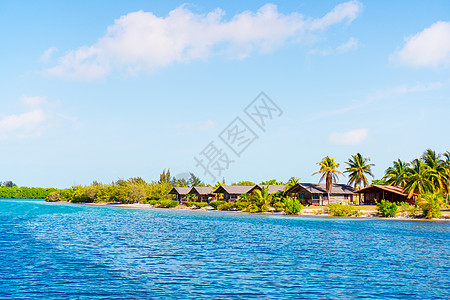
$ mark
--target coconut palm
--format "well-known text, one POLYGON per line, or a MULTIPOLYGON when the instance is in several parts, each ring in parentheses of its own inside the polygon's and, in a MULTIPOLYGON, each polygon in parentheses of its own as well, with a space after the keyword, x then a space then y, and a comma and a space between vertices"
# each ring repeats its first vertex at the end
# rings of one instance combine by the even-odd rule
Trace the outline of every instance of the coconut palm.
POLYGON ((255 201, 257 206, 260 208, 260 211, 267 211, 272 199, 272 195, 270 194, 269 193, 269 188, 267 185, 266 187, 262 187, 261 191, 260 189, 259 191, 258 189, 254 191, 254 194, 256 197, 255 201))
POLYGON ((443 167, 444 181, 445 183, 444 188, 445 186, 444 192, 446 195, 446 203, 448 203, 450 191, 450 151, 448 151, 444 153, 443 156, 445 158, 443 161, 443 167))
POLYGON ((398 160, 393 162, 393 166, 388 168, 385 172, 383 179, 385 179, 387 184, 393 186, 400 186, 404 187, 406 183, 405 178, 406 180, 406 171, 410 164, 399 159, 398 160))
POLYGON ((349 173, 349 177, 348 184, 354 186, 354 188, 361 187, 365 187, 368 185, 368 181, 366 175, 374 176, 371 171, 371 167, 375 165, 369 162, 371 158, 364 158, 360 153, 356 153, 358 154, 352 156, 347 162, 345 162, 348 166, 344 172, 345 173, 349 173))
MULTIPOLYGON (((375 165, 369 162, 371 158, 364 158, 360 153, 356 153, 358 154, 352 156, 347 162, 345 162, 348 166, 344 172, 349 174, 348 184, 353 186, 356 190, 357 187, 362 188, 360 187, 365 187, 369 184, 366 175, 374 176, 371 171, 371 167, 375 165)), ((359 194, 359 198, 358 205, 361 201, 361 194, 359 194)))
POLYGON ((286 184, 284 190, 285 193, 287 191, 294 186, 299 183, 300 178, 292 177, 291 177, 286 184))
POLYGON ((408 198, 411 198, 414 194, 418 194, 420 198, 421 194, 429 193, 433 193, 434 187, 431 180, 430 181, 430 176, 432 172, 430 168, 420 159, 415 159, 411 162, 411 166, 406 169, 404 192, 408 194, 408 198))
POLYGON ((445 193, 446 178, 445 169, 445 163, 441 158, 441 154, 436 154, 435 150, 427 149, 422 155, 421 159, 430 170, 430 178, 429 178, 434 188, 434 192, 445 193))
POLYGON ((338 176, 344 174, 336 169, 340 166, 340 164, 335 162, 335 158, 332 158, 328 156, 325 156, 321 161, 316 164, 320 166, 320 170, 312 174, 318 174, 318 173, 322 174, 321 179, 320 177, 319 183, 325 180, 326 184, 326 189, 328 196, 328 202, 329 204, 331 190, 333 183, 337 183, 339 178, 338 176))

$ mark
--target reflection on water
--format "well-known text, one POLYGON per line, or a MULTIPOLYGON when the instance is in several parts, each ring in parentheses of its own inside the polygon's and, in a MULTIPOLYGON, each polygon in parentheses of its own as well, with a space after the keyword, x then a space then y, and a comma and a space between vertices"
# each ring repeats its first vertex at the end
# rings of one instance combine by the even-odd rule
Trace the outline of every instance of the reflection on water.
POLYGON ((91 299, 158 298, 277 298, 313 299, 322 298, 345 299, 353 298, 422 299, 448 299, 450 282, 449 240, 450 224, 431 222, 265 216, 258 216, 240 213, 104 207, 35 201, 0 200, 0 222, 1 226, 0 245, 0 298, 87 298, 91 299))

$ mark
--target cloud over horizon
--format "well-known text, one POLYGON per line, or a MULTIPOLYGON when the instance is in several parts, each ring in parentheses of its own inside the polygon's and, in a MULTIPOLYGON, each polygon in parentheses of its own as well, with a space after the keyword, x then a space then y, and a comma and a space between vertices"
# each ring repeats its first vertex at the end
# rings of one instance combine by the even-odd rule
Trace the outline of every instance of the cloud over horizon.
MULTIPOLYGON (((296 12, 287 15, 279 13, 276 5, 266 4, 255 12, 247 11, 234 15, 230 20, 224 19, 225 12, 218 8, 206 14, 195 14, 183 5, 173 10, 165 17, 159 17, 150 12, 138 11, 123 15, 107 28, 107 33, 91 46, 82 46, 59 57, 56 64, 44 70, 44 74, 63 78, 88 80, 106 76, 113 70, 118 69, 133 74, 144 70, 151 71, 173 64, 205 59, 217 55, 232 59, 242 59, 256 52, 271 52, 289 42, 299 42, 303 34, 323 31, 336 24, 344 22, 352 22, 362 11, 362 4, 357 0, 341 3, 323 17, 315 19, 306 17, 296 12)), ((44 52, 42 60, 47 60, 56 48, 52 47, 44 52)))

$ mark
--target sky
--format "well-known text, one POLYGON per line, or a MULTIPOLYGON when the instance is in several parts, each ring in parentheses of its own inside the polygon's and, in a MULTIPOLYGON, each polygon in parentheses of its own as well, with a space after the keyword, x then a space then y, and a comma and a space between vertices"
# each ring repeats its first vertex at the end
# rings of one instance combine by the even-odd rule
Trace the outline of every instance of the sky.
MULTIPOLYGON (((327 155, 334 157, 344 172, 348 158, 358 153, 372 160, 375 178, 380 178, 395 159, 412 160, 429 148, 441 153, 450 150, 449 126, 450 108, 450 1, 258 1, 5 1, 0 7, 0 31, 2 39, 0 50, 0 145, 2 152, 0 163, 0 181, 11 180, 20 186, 53 187, 62 188, 89 184, 94 180, 105 183, 139 176, 148 181, 157 180, 164 169, 181 178, 191 171, 208 184, 224 179, 227 184, 244 180, 256 182, 272 179, 287 181, 292 175, 304 182, 319 182, 317 162, 327 155)), ((348 179, 341 175, 340 182, 345 183, 348 179)))

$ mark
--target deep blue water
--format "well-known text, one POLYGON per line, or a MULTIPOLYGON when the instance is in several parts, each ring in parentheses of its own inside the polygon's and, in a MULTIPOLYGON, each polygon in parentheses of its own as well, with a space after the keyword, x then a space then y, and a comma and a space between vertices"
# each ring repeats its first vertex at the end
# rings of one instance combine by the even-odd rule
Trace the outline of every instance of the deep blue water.
POLYGON ((369 220, 357 219, 263 216, 238 213, 153 209, 139 209, 89 206, 28 200, 0 200, 0 298, 35 299, 174 299, 248 299, 348 299, 352 298, 401 299, 450 299, 450 223, 432 222, 369 220))

